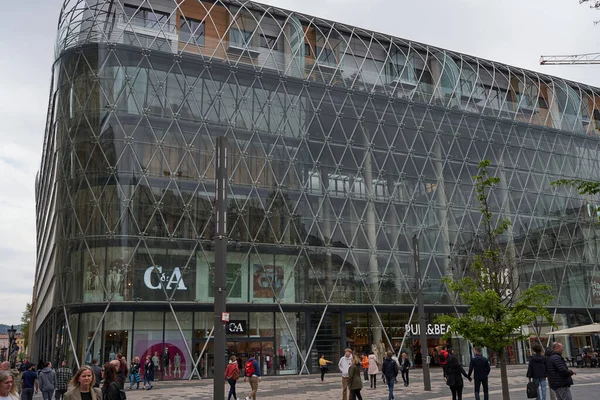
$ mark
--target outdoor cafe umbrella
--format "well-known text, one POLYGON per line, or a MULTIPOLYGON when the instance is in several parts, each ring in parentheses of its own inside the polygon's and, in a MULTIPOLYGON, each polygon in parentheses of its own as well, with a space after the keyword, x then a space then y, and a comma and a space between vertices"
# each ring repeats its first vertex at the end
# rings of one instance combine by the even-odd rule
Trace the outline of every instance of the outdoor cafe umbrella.
POLYGON ((600 323, 595 323, 586 325, 565 329, 560 330, 548 333, 551 335, 585 335, 589 334, 600 333, 600 323))

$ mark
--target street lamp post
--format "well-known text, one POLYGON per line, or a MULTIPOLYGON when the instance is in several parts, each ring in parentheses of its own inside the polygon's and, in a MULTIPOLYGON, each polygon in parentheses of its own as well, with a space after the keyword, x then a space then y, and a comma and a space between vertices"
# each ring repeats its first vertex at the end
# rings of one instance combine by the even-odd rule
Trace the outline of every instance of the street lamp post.
POLYGON ((14 358, 12 355, 13 351, 14 353, 15 342, 15 338, 16 330, 12 324, 11 327, 8 331, 9 338, 8 359, 11 364, 11 368, 14 368, 15 362, 14 358))
POLYGON ((420 255, 419 250, 419 245, 416 233, 413 237, 413 256, 417 278, 418 290, 418 303, 419 325, 420 335, 421 351, 423 363, 422 362, 424 390, 427 391, 431 391, 431 385, 428 358, 428 351, 426 339, 426 325, 424 309, 423 286, 423 281, 419 265, 419 259, 420 255))
POLYGON ((216 219, 215 254, 215 268, 214 275, 215 279, 214 302, 214 387, 214 399, 219 400, 223 400, 225 395, 223 377, 225 371, 226 357, 225 353, 226 343, 226 334, 223 321, 226 308, 226 257, 228 240, 227 227, 227 156, 226 139, 220 135, 216 141, 216 174, 215 197, 216 219))

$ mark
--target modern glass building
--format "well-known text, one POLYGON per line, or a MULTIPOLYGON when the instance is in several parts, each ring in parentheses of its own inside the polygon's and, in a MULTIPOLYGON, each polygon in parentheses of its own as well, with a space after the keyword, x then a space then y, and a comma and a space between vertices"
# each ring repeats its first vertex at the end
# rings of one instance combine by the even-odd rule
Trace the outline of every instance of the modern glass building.
MULTIPOLYGON (((413 236, 417 235, 428 321, 428 349, 435 355, 446 327, 433 324, 437 315, 460 312, 462 306, 440 279, 462 275, 482 218, 474 194, 473 178, 480 160, 491 159, 491 172, 502 180, 489 196, 495 214, 513 222, 502 243, 518 265, 520 287, 546 282, 554 288, 553 308, 559 328, 600 320, 600 275, 596 199, 584 197, 569 189, 551 187, 549 182, 562 178, 596 179, 599 175, 600 89, 347 25, 247 1, 225 0, 67 0, 61 11, 43 154, 37 185, 38 254, 34 303, 33 359, 107 362, 120 352, 128 358, 155 354, 164 379, 211 376, 214 357, 225 353, 213 347, 215 138, 227 138, 228 198, 227 310, 231 313, 225 352, 243 357, 256 350, 266 374, 303 373, 316 370, 317 352, 336 360, 346 346, 361 351, 405 348, 418 365, 424 359, 418 352, 413 236)), ((530 342, 516 342, 507 350, 510 362, 523 362, 530 342)), ((528 326, 524 332, 548 341, 548 326, 528 326)), ((461 338, 452 338, 453 346, 466 356, 470 348, 461 338)), ((569 352, 593 342, 581 337, 567 346, 569 352)))

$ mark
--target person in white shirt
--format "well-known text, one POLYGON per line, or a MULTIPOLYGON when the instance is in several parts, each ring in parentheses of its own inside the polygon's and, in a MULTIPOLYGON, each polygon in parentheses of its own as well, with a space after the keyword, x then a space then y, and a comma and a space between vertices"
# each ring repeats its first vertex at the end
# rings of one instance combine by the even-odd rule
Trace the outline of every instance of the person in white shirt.
POLYGON ((348 390, 348 371, 352 363, 353 358, 353 354, 351 349, 347 348, 345 351, 345 355, 340 358, 338 365, 340 371, 342 375, 342 388, 343 392, 342 396, 342 400, 350 400, 350 393, 348 390))

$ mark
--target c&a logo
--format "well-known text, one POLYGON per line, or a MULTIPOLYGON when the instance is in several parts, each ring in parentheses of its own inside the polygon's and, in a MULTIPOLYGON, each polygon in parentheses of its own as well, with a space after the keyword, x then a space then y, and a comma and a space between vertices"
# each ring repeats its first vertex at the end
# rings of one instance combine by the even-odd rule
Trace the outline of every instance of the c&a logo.
POLYGON ((155 290, 159 290, 163 288, 163 284, 166 284, 165 288, 170 291, 176 284, 176 290, 187 290, 187 288, 184 281, 179 267, 175 267, 169 277, 167 279, 167 274, 163 270, 163 266, 151 266, 144 272, 144 284, 150 289, 155 290), (159 283, 154 284, 156 281, 159 283))

